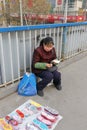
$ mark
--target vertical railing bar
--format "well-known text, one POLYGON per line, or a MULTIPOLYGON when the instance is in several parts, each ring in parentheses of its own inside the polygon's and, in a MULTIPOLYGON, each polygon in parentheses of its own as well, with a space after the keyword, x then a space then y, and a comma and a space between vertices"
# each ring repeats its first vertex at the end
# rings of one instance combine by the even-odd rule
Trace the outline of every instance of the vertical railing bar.
MULTIPOLYGON (((83 32, 81 31, 82 35, 81 36, 81 40, 82 42, 83 40, 83 44, 81 41, 81 48, 83 50, 85 50, 85 34, 83 38, 83 32)), ((84 26, 81 27, 83 31, 84 30, 85 30, 84 26)), ((86 31, 84 31, 84 32, 85 32, 86 31)))
MULTIPOLYGON (((83 40, 82 49, 85 50, 85 34, 83 39, 83 31, 82 33, 81 40, 83 40)), ((83 25, 82 27, 85 33, 85 28, 84 27, 86 26, 83 25)))
MULTIPOLYGON (((63 27, 61 27, 61 35, 59 34, 60 35, 60 43, 59 44, 60 44, 60 49, 59 50, 60 50, 59 57, 58 57, 60 59, 62 55, 62 37, 63 37, 63 27)), ((59 33, 60 33, 60 32, 59 33)))
POLYGON ((74 34, 74 29, 76 27, 74 27, 72 28, 71 29, 71 35, 72 35, 70 44, 69 45, 69 53, 70 51, 69 56, 69 58, 72 54, 72 47, 74 35, 75 33, 74 34))
POLYGON ((75 29, 73 29, 76 27, 74 27, 72 28, 71 29, 71 41, 70 39, 71 42, 69 44, 69 57, 71 57, 72 53, 72 46, 74 38, 74 36, 75 32, 74 34, 75 29))
POLYGON ((73 32, 72 42, 71 45, 72 45, 71 48, 71 56, 75 53, 74 50, 75 50, 75 46, 73 45, 76 45, 75 36, 76 32, 75 34, 76 27, 74 25, 73 32))
POLYGON ((86 46, 85 50, 87 50, 87 26, 85 25, 84 29, 85 27, 85 42, 86 46))
MULTIPOLYGON (((72 55, 70 56, 76 55, 74 54, 78 52, 75 51, 75 48, 77 45, 79 41, 78 40, 78 36, 77 39, 75 37, 76 33, 77 35, 79 34, 78 30, 77 32, 74 31, 74 34, 72 46, 72 55)), ((77 29, 75 25, 74 29, 76 30, 77 29)))
POLYGON ((71 56, 75 53, 73 49, 75 49, 74 44, 76 45, 75 42, 76 44, 75 37, 75 33, 76 35, 75 30, 76 29, 74 25, 73 32, 73 34, 71 46, 71 56))
MULTIPOLYGON (((79 28, 78 26, 79 30, 78 34, 80 38, 78 38, 79 48, 78 52, 82 51, 80 50, 83 49, 82 46, 83 48, 83 42, 81 47, 82 34, 80 33, 82 33, 81 30, 81 26, 79 24, 79 28), (79 39, 80 39, 80 40, 79 41, 79 39)), ((82 26, 83 26, 83 25, 82 24, 82 26)), ((83 39, 83 41, 84 41, 84 40, 83 39)))
POLYGON ((68 46, 70 39, 70 27, 66 27, 68 28, 67 35, 67 40, 66 51, 67 51, 66 54, 66 59, 68 56, 69 46, 68 46))
POLYGON ((66 48, 67 52, 66 53, 66 57, 68 57, 68 47, 69 37, 68 39, 69 33, 69 26, 68 28, 67 26, 68 30, 67 33, 68 31, 67 36, 67 43, 66 48))
POLYGON ((82 35, 83 37, 82 31, 83 26, 81 27, 80 25, 79 27, 80 31, 79 32, 79 38, 80 36, 79 44, 79 48, 80 50, 79 51, 83 50, 84 40, 83 38, 83 43, 81 42, 82 40, 82 35))
POLYGON ((49 35, 51 38, 51 27, 50 30, 50 35, 49 35))
POLYGON ((9 31, 8 36, 9 43, 10 55, 11 65, 11 69, 12 81, 14 84, 14 79, 13 66, 13 62, 12 57, 12 53, 11 40, 11 36, 9 31))
POLYGON ((18 77, 20 80, 20 62, 19 51, 18 38, 18 32, 16 32, 16 41, 17 49, 17 53, 18 65, 18 77))
MULTIPOLYGON (((81 38, 77 37, 77 38, 78 39, 74 38, 74 42, 77 43, 77 46, 79 47, 81 46, 80 45, 80 41, 78 40, 81 38), (79 46, 78 46, 78 45, 79 43, 79 46)), ((80 30, 79 32, 80 27, 79 29, 80 26, 76 27, 75 25, 75 28, 79 30, 77 30, 77 35, 81 36, 80 35, 80 30)), ((77 53, 79 53, 79 49, 80 48, 77 48, 77 52, 74 52, 74 54, 77 53)))
MULTIPOLYGON (((82 33, 82 40, 84 40, 83 44, 83 48, 81 49, 85 50, 85 34, 83 39, 83 31, 82 33)), ((85 26, 83 24, 83 29, 85 33, 85 26)))
MULTIPOLYGON (((84 51, 86 47, 86 41, 85 43, 86 39, 85 35, 84 34, 84 39, 83 39, 83 35, 82 38, 83 41, 84 40, 83 42, 84 42, 84 51)), ((83 29, 86 34, 85 30, 85 26, 83 26, 83 29)))
POLYGON ((38 47, 40 43, 40 42, 43 37, 42 32, 42 28, 41 30, 40 28, 39 32, 38 36, 39 34, 38 43, 38 47))
POLYGON ((1 45, 0 43, 1 47, 1 54, 2 62, 3 74, 3 80, 6 88, 6 72, 5 68, 5 64, 4 60, 5 62, 4 56, 3 45, 2 34, 0 32, 0 39, 1 43, 0 41, 1 45))
POLYGON ((42 29, 40 29, 40 37, 42 37, 42 29))
POLYGON ((46 28, 45 31, 45 38, 47 34, 46 28))
POLYGON ((70 48, 72 40, 72 27, 68 28, 71 29, 69 31, 69 35, 67 48, 68 49, 67 52, 67 59, 69 57, 70 53, 70 48))
POLYGON ((60 45, 59 40, 59 28, 57 28, 57 38, 56 45, 57 43, 56 54, 59 59, 59 56, 58 53, 59 55, 58 51, 60 51, 59 48, 59 43, 60 45))
POLYGON ((24 72, 26 72, 26 53, 25 40, 25 31, 23 31, 23 39, 24 51, 24 72))
POLYGON ((65 48, 64 53, 66 54, 64 54, 66 58, 67 53, 67 49, 68 39, 68 27, 66 27, 64 34, 65 32, 65 48))
MULTIPOLYGON (((30 51, 31 49, 31 31, 30 29, 29 33, 30 45, 30 51)), ((31 50, 30 53, 30 73, 31 71, 31 58, 32 60, 31 54, 31 50)))
POLYGON ((85 37, 86 46, 85 50, 87 50, 87 26, 85 24, 85 32, 86 30, 85 37))
POLYGON ((69 32, 70 34, 69 35, 67 48, 67 54, 68 52, 67 57, 68 59, 69 57, 71 52, 70 47, 71 49, 70 45, 71 47, 72 37, 73 33, 71 32, 73 32, 72 27, 68 28, 70 29, 69 32))
POLYGON ((37 30, 35 30, 35 41, 34 45, 35 43, 35 49, 38 45, 37 44, 37 30))
POLYGON ((40 41, 42 38, 42 29, 40 29, 40 41))
POLYGON ((41 28, 40 30, 40 34, 42 35, 42 31, 43 32, 41 28))
MULTIPOLYGON (((80 28, 75 26, 74 29, 73 42, 71 50, 72 49, 71 53, 72 51, 72 55, 70 56, 74 56, 77 52, 78 54, 78 50, 76 50, 79 42, 78 35, 80 34, 78 30, 80 28), (77 40, 75 37, 77 34, 77 40), (75 31, 76 29, 76 33, 75 31)), ((80 44, 79 43, 79 45, 80 45, 80 44)))
MULTIPOLYGON (((71 40, 74 42, 72 42, 71 55, 72 57, 75 53, 75 47, 76 47, 78 42, 77 41, 76 43, 75 35, 78 34, 78 30, 76 33, 75 30, 77 29, 75 25, 73 29, 74 29, 73 39, 71 40)), ((78 37, 77 40, 78 41, 78 37)))
POLYGON ((55 34, 56 36, 55 31, 56 33, 55 29, 55 27, 53 33, 54 39, 53 37, 54 41, 54 46, 55 44, 55 34))
MULTIPOLYGON (((83 51, 84 49, 85 51, 86 45, 85 46, 86 37, 85 26, 83 26, 83 28, 84 32, 83 33, 85 32, 84 39, 83 51)), ((83 39, 83 35, 82 36, 82 41, 83 39)))
MULTIPOLYGON (((76 43, 76 44, 74 44, 74 48, 77 47, 78 43, 79 43, 79 45, 81 44, 79 43, 79 37, 77 37, 77 39, 75 37, 76 34, 74 33, 74 38, 73 38, 74 40, 73 40, 73 43, 76 43)), ((79 26, 77 27, 75 26, 75 29, 77 29, 77 35, 79 35, 80 36, 80 31, 78 31, 79 30, 79 26)), ((75 55, 76 53, 78 53, 79 50, 77 50, 77 52, 74 51, 73 55, 75 55)), ((79 46, 79 47, 81 47, 79 46)), ((79 48, 78 48, 79 49, 79 48)))

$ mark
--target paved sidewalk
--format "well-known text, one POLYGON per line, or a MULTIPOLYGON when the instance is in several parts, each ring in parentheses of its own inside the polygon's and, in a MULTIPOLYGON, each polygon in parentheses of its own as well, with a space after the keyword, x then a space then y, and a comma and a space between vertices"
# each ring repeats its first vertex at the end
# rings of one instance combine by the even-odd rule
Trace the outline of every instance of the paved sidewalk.
POLYGON ((21 105, 26 101, 29 99, 32 99, 37 102, 43 105, 47 105, 59 111, 60 115, 64 116, 63 117, 63 118, 59 123, 55 129, 56 130, 87 130, 87 57, 84 57, 84 58, 65 67, 60 70, 62 74, 62 84, 63 88, 62 91, 59 91, 54 88, 54 86, 50 86, 45 89, 44 92, 44 97, 39 97, 38 95, 31 97, 26 97, 20 96, 16 93, 13 94, 1 100, 0 101, 0 117, 3 117, 9 113, 10 113, 15 109, 21 105))

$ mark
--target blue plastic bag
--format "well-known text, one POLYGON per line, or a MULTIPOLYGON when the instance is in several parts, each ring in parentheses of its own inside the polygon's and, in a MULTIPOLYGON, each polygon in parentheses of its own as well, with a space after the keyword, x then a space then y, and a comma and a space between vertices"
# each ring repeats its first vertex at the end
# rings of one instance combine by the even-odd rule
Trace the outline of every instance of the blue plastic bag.
POLYGON ((36 83, 36 76, 32 73, 28 73, 26 72, 23 77, 18 86, 18 94, 24 96, 32 96, 37 94, 36 83))

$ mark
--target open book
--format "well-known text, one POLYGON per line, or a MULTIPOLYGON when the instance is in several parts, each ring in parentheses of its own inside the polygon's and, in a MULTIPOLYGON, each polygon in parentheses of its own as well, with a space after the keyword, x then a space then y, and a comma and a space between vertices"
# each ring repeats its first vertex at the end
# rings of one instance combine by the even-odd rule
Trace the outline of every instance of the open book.
POLYGON ((56 59, 55 59, 51 61, 51 63, 56 65, 60 63, 60 60, 56 59))

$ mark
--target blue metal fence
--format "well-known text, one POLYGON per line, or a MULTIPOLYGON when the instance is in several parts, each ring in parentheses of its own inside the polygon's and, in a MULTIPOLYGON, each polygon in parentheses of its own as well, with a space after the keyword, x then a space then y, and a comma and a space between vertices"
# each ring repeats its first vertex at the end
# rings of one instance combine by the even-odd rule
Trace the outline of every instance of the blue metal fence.
POLYGON ((87 50, 87 22, 84 22, 80 23, 75 23, 57 24, 46 24, 40 25, 22 26, 12 27, 4 28, 0 28, 0 66, 1 70, 0 75, 1 79, 0 83, 2 84, 0 86, 5 86, 9 83, 13 83, 17 80, 21 80, 20 79, 26 71, 31 71, 31 63, 33 50, 39 45, 40 40, 44 37, 49 36, 53 37, 54 42, 57 54, 58 59, 63 60, 67 58, 71 57, 79 53, 87 50))

